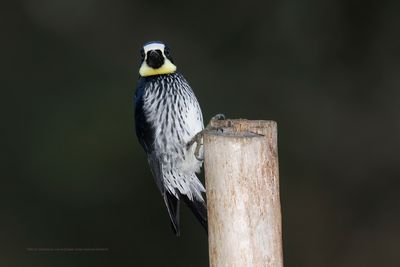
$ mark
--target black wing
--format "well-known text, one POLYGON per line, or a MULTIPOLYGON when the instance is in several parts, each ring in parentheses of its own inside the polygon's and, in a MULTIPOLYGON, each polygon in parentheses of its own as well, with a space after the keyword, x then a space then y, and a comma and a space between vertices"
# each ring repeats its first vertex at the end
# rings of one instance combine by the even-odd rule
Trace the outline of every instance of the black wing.
POLYGON ((144 78, 140 78, 138 84, 135 94, 134 98, 135 108, 135 123, 136 133, 139 141, 142 146, 147 154, 151 154, 154 149, 153 142, 154 144, 154 131, 149 123, 147 122, 143 108, 144 102, 143 98, 145 89, 145 82, 144 78))
POLYGON ((180 211, 180 200, 173 195, 166 191, 163 183, 163 179, 162 168, 160 160, 154 152, 154 143, 155 135, 154 130, 148 122, 147 122, 143 108, 144 101, 143 99, 145 88, 145 78, 140 78, 138 84, 136 91, 134 100, 135 106, 135 123, 136 133, 139 141, 142 146, 147 154, 150 167, 155 181, 163 197, 166 206, 168 211, 174 233, 178 236, 180 235, 179 215, 180 211))
POLYGON ((165 190, 163 183, 163 178, 161 164, 159 158, 155 155, 154 150, 154 146, 155 132, 153 128, 147 121, 144 110, 144 100, 145 82, 145 78, 140 78, 138 84, 135 94, 135 100, 134 98, 135 108, 135 122, 136 134, 140 143, 144 149, 148 157, 149 164, 154 178, 157 186, 163 195, 165 190))

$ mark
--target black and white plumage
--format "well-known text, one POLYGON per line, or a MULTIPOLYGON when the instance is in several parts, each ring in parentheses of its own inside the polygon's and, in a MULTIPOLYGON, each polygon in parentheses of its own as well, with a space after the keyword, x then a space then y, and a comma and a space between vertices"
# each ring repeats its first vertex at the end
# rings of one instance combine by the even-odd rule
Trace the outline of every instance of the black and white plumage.
POLYGON ((180 235, 179 215, 180 203, 181 199, 188 205, 202 225, 207 229, 207 212, 205 202, 201 195, 206 190, 195 174, 199 172, 202 164, 194 155, 195 145, 187 146, 189 141, 204 128, 201 110, 198 102, 189 84, 181 74, 176 73, 176 68, 170 55, 169 49, 162 42, 151 42, 145 44, 141 52, 142 56, 142 63, 139 71, 140 75, 135 95, 135 116, 136 132, 140 143, 147 154, 149 163, 153 176, 166 204, 175 235, 180 235))

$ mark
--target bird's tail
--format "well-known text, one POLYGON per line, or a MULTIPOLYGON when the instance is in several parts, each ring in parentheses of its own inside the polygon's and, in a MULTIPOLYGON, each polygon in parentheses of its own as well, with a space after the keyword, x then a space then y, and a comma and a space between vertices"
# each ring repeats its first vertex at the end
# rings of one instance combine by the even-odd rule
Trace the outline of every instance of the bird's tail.
POLYGON ((181 199, 184 201, 194 214, 198 220, 207 232, 208 232, 208 228, 207 211, 207 207, 205 201, 196 199, 197 198, 190 199, 185 195, 181 194, 181 199))
POLYGON ((184 174, 175 170, 163 173, 163 180, 165 188, 164 200, 168 210, 175 235, 179 236, 179 204, 180 200, 183 200, 191 210, 202 225, 206 231, 208 231, 207 222, 207 206, 202 196, 202 192, 205 192, 205 188, 198 179, 195 173, 189 174, 184 174))
POLYGON ((175 196, 171 194, 167 191, 166 190, 163 196, 164 200, 164 201, 168 211, 171 223, 171 227, 173 231, 176 236, 180 236, 180 199, 175 196))

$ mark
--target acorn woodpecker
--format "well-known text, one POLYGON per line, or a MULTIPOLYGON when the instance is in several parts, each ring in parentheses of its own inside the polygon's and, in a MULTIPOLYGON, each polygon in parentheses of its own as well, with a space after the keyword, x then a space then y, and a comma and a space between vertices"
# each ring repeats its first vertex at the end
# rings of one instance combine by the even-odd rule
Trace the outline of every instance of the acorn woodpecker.
POLYGON ((202 114, 199 104, 190 86, 183 76, 176 72, 176 68, 169 49, 163 42, 153 41, 145 44, 141 50, 141 63, 139 71, 140 75, 134 97, 136 134, 140 143, 146 152, 151 171, 163 198, 168 211, 174 233, 178 236, 180 235, 180 224, 179 219, 180 203, 181 199, 186 203, 203 226, 207 231, 207 212, 206 203, 201 195, 206 190, 195 174, 200 171, 202 160, 194 154, 199 152, 199 141, 195 146, 192 139, 204 129, 202 114))

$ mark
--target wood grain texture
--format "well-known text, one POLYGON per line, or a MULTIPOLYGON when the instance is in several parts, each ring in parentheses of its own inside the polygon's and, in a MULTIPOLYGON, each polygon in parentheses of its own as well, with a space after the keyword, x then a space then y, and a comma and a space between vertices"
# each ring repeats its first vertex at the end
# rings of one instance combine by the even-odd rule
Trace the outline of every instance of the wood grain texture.
POLYGON ((281 209, 280 204, 277 142, 277 127, 274 121, 222 120, 210 122, 212 127, 222 128, 223 132, 211 128, 204 136, 205 169, 208 209, 210 267, 235 267, 256 266, 279 267, 283 266, 281 227, 281 209))

